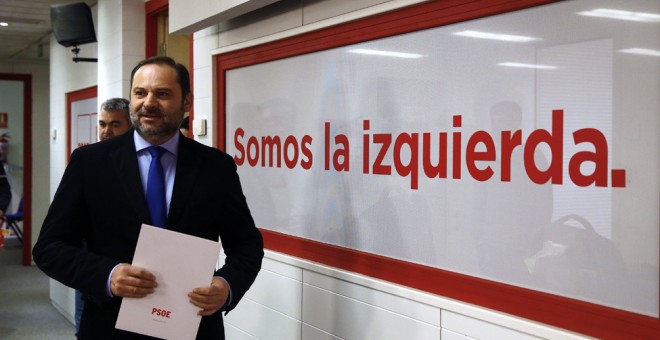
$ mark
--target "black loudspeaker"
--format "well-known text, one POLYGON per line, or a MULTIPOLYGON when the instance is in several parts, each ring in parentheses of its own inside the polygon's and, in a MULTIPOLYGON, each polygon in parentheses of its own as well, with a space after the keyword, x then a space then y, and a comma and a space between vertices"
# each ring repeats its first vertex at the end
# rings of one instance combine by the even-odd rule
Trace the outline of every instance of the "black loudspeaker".
POLYGON ((52 29, 58 43, 65 47, 75 46, 88 43, 97 42, 92 15, 90 7, 85 2, 60 5, 53 5, 50 12, 52 29))

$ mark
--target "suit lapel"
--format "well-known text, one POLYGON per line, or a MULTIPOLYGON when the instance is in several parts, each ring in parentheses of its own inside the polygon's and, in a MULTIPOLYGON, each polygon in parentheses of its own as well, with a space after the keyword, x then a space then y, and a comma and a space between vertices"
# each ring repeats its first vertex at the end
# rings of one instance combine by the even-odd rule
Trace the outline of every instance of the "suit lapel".
POLYGON ((183 227, 180 222, 181 217, 188 201, 190 201, 193 190, 194 183, 202 166, 203 158, 195 149, 196 148, 195 141, 191 140, 184 136, 180 135, 175 178, 168 217, 168 228, 180 231, 183 227))
POLYGON ((133 129, 117 138, 122 138, 118 147, 110 152, 111 159, 120 184, 136 214, 138 215, 140 220, 146 222, 151 220, 142 187, 137 160, 137 156, 133 139, 133 129), (139 196, 139 200, 134 198, 139 196))

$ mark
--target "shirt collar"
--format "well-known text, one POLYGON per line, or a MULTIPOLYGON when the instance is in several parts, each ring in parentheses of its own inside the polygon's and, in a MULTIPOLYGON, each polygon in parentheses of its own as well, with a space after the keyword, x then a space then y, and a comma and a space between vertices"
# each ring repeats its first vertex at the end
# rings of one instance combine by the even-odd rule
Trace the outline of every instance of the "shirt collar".
MULTIPOLYGON (((177 131, 174 136, 164 143, 158 146, 162 147, 177 157, 178 150, 179 134, 177 131)), ((151 146, 153 146, 141 136, 140 136, 136 130, 134 130, 133 138, 135 143, 136 151, 139 152, 151 146)))

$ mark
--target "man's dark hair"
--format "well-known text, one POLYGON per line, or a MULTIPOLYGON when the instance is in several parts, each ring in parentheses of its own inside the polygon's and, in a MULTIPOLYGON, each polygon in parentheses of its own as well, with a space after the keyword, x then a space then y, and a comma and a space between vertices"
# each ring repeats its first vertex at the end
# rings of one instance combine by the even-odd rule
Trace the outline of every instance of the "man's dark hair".
POLYGON ((127 113, 128 115, 129 109, 129 102, 127 99, 121 98, 112 98, 103 102, 100 107, 100 111, 122 111, 127 113))
POLYGON ((177 80, 181 88, 182 92, 182 98, 184 99, 190 92, 190 80, 188 71, 184 65, 178 63, 171 58, 166 56, 155 56, 147 59, 143 60, 137 64, 134 68, 131 73, 130 85, 130 89, 132 89, 132 84, 134 76, 138 69, 145 65, 150 64, 168 65, 177 71, 177 80))
POLYGON ((186 116, 181 123, 180 128, 189 129, 189 116, 186 116))

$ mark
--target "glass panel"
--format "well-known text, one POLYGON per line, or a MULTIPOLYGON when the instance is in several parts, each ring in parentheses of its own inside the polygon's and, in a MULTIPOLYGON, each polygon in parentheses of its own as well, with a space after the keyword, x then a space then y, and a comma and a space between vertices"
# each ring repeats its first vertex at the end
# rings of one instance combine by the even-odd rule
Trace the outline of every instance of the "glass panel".
POLYGON ((71 115, 70 119, 71 125, 71 141, 70 150, 72 151, 79 147, 93 143, 98 140, 98 130, 97 126, 98 122, 97 113, 98 108, 97 103, 97 97, 76 101, 71 103, 71 115))
POLYGON ((258 226, 291 235, 658 317, 658 261, 660 186, 658 171, 660 163, 660 1, 582 1, 564 2, 245 67, 227 72, 227 149, 236 159, 250 206, 258 226))

